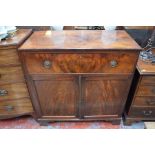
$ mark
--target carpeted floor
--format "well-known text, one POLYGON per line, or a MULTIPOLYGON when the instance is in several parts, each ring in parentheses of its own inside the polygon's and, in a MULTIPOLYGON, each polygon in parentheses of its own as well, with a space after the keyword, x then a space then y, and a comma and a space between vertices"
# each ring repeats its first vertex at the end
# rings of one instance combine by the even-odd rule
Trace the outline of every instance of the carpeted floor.
POLYGON ((97 122, 61 122, 49 123, 49 125, 47 126, 41 126, 31 117, 20 117, 18 118, 6 120, 1 120, 0 123, 0 129, 144 129, 144 123, 142 122, 132 124, 132 126, 124 126, 122 121, 120 125, 113 125, 109 122, 101 122, 103 121, 97 122))

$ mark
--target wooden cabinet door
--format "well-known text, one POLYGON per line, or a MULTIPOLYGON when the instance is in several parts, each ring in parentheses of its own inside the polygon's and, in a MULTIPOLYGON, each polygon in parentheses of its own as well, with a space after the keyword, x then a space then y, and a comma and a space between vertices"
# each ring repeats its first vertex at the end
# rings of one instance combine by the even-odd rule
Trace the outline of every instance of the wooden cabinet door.
POLYGON ((78 78, 71 76, 64 77, 64 76, 53 76, 47 79, 38 80, 34 80, 34 82, 37 94, 41 109, 42 113, 42 118, 47 118, 51 119, 51 118, 60 120, 63 119, 67 119, 76 118, 78 115, 78 103, 77 105, 78 99, 78 78))
POLYGON ((82 108, 84 118, 94 118, 113 117, 117 117, 121 115, 125 104, 128 92, 129 86, 130 81, 128 77, 119 77, 119 78, 113 75, 111 76, 90 77, 92 76, 84 77, 82 81, 82 104, 80 104, 84 106, 82 108))

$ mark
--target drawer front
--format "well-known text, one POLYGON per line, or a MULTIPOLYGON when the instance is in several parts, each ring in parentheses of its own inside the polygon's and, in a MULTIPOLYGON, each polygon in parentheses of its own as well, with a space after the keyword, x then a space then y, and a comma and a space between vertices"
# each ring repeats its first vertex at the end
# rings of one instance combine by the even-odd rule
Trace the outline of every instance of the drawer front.
POLYGON ((17 99, 29 97, 29 96, 26 85, 25 83, 17 83, 13 84, 10 84, 0 85, 0 101, 13 99, 17 99))
POLYGON ((138 106, 142 106, 151 107, 149 106, 153 107, 151 106, 155 107, 155 97, 136 97, 134 101, 133 105, 138 106))
POLYGON ((20 63, 18 54, 16 50, 17 49, 9 49, 7 50, 0 50, 0 66, 15 65, 19 65, 20 63))
POLYGON ((155 84, 155 76, 143 76, 141 82, 142 86, 144 84, 155 84))
POLYGON ((23 72, 21 67, 19 66, 17 67, 0 67, 0 85, 5 83, 17 81, 22 82, 20 81, 25 81, 24 78, 23 72))
POLYGON ((140 86, 137 92, 137 96, 155 96, 155 85, 150 86, 152 85, 140 85, 140 86))
POLYGON ((33 112, 33 110, 31 102, 29 98, 27 98, 25 99, 12 100, 8 101, 0 101, 0 116, 3 115, 15 115, 20 114, 29 113, 33 112))
POLYGON ((154 117, 155 117, 155 108, 151 108, 139 107, 132 107, 130 110, 129 115, 138 117, 142 117, 146 118, 151 117, 149 118, 154 117))
POLYGON ((106 52, 108 53, 82 54, 65 54, 35 53, 25 53, 24 57, 27 68, 29 73, 32 74, 56 73, 122 73, 133 73, 137 59, 138 56, 137 53, 132 52, 128 53, 122 52, 106 52))

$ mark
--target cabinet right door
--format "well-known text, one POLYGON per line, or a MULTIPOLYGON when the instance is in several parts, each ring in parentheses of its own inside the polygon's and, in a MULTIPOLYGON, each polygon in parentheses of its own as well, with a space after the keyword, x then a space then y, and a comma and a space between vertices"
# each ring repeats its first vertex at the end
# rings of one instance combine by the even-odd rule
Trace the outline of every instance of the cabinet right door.
POLYGON ((100 76, 96 77, 91 76, 83 77, 82 84, 82 109, 83 117, 86 119, 100 118, 111 117, 117 117, 121 115, 122 115, 123 110, 126 100, 128 94, 131 77, 127 76, 119 76, 119 77, 112 75, 114 76, 100 76))

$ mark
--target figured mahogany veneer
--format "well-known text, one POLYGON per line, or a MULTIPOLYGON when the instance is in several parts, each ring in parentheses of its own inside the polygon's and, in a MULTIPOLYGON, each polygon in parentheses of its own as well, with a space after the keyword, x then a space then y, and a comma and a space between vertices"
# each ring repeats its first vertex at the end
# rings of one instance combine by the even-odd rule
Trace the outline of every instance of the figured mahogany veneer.
POLYGON ((121 118, 126 100, 138 57, 140 48, 132 38, 124 31, 93 31, 48 31, 34 32, 31 36, 19 49, 26 78, 29 90, 38 122, 61 121, 102 120, 111 121, 114 123, 120 123, 121 118))
POLYGON ((33 114, 33 110, 31 102, 25 81, 25 80, 20 60, 17 49, 31 34, 33 30, 25 29, 19 29, 15 34, 13 37, 7 39, 0 42, 0 119, 5 119, 19 116, 24 115, 31 115, 33 114))
POLYGON ((118 52, 109 52, 111 53, 106 52, 101 54, 94 51, 94 53, 92 54, 60 54, 54 53, 52 54, 44 52, 45 53, 36 53, 30 54, 32 53, 25 54, 25 60, 29 74, 42 74, 49 73, 47 74, 66 73, 116 73, 120 74, 125 73, 133 73, 134 71, 134 66, 136 62, 137 53, 132 52, 130 53, 122 52, 116 53, 118 52), (48 69, 44 67, 44 61, 50 61, 52 66, 48 69), (112 67, 111 64, 112 61, 116 61, 116 63, 117 67, 112 67))

